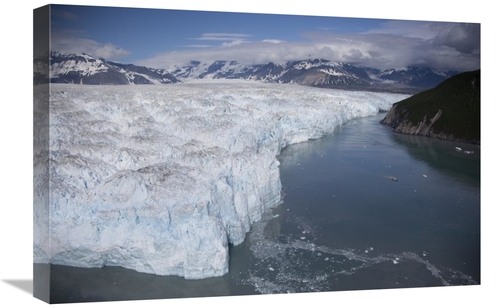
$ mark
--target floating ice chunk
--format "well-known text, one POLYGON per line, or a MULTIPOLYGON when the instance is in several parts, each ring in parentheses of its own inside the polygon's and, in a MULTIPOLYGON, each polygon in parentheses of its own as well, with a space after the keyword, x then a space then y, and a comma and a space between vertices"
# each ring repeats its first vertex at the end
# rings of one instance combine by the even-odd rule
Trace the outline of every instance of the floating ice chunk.
POLYGON ((271 271, 274 271, 274 268, 273 267, 269 267, 270 272, 271 271))
POLYGON ((365 253, 368 253, 370 251, 366 250, 365 249, 365 253))
POLYGON ((396 177, 392 176, 387 176, 387 178, 394 182, 397 182, 398 180, 396 177))
POLYGON ((463 150, 459 147, 455 147, 455 150, 457 151, 461 151, 463 150))
POLYGON ((305 240, 307 238, 303 237, 300 237, 301 240, 305 240))
POLYGON ((462 153, 467 154, 472 154, 475 152, 473 151, 465 151, 462 153))
POLYGON ((327 257, 323 260, 328 261, 329 261, 329 257, 327 257))
POLYGON ((427 177, 427 175, 425 174, 421 175, 424 177, 427 177))
POLYGON ((393 264, 398 264, 399 262, 397 260, 393 260, 393 264))
POLYGON ((370 251, 373 251, 375 249, 372 247, 370 247, 370 251))

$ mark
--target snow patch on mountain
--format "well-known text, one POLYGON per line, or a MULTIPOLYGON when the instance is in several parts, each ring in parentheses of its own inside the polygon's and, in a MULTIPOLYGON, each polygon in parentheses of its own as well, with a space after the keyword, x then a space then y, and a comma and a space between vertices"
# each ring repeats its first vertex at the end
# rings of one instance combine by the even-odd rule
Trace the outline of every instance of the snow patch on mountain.
MULTIPOLYGON (((320 71, 328 75, 335 76, 350 76, 350 75, 343 72, 341 72, 333 68, 330 68, 326 69, 320 69, 320 71)), ((354 78, 359 78, 356 76, 351 76, 354 78)))
POLYGON ((80 57, 86 60, 84 61, 78 61, 74 59, 69 60, 64 62, 54 63, 51 65, 50 74, 50 78, 57 78, 61 75, 65 75, 73 71, 77 71, 81 72, 82 76, 89 76, 94 75, 101 72, 107 72, 108 68, 103 61, 94 59, 84 55, 85 56, 80 57))
POLYGON ((294 61, 292 66, 294 69, 303 70, 301 69, 306 70, 324 65, 338 66, 338 63, 334 62, 331 62, 327 60, 319 59, 316 59, 312 60, 306 60, 295 62, 294 61))

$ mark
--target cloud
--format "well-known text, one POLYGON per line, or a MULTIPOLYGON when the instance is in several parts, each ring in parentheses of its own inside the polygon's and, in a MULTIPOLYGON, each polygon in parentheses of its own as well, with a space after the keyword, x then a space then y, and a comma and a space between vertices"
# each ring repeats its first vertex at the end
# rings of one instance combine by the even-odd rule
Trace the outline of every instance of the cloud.
POLYGON ((371 30, 366 34, 389 34, 404 37, 419 38, 429 42, 435 47, 444 46, 450 47, 460 52, 467 53, 478 53, 480 44, 480 24, 474 23, 431 22, 419 21, 389 21, 383 24, 380 28, 371 30))
POLYGON ((403 37, 424 39, 425 40, 431 39, 437 35, 437 31, 436 26, 432 26, 436 24, 423 21, 411 21, 391 20, 381 24, 379 28, 375 28, 365 32, 362 34, 382 34, 398 36, 403 37))
POLYGON ((480 24, 438 22, 412 21, 388 21, 377 28, 363 33, 341 34, 329 31, 315 31, 301 33, 303 41, 293 42, 270 39, 259 41, 249 41, 250 35, 222 33, 206 33, 201 37, 208 38, 223 38, 228 40, 213 47, 200 50, 187 50, 180 52, 168 52, 137 62, 141 65, 169 68, 172 64, 181 64, 188 63, 192 60, 207 62, 219 60, 235 60, 245 64, 252 64, 272 62, 284 63, 288 61, 312 58, 320 58, 332 61, 349 63, 354 65, 373 67, 381 69, 420 65, 438 69, 463 71, 479 69, 480 65, 480 24))
POLYGON ((277 44, 285 42, 286 41, 275 39, 265 39, 261 41, 265 43, 270 43, 277 44))
POLYGON ((448 23, 436 29, 437 34, 431 41, 432 44, 436 46, 446 46, 454 49, 460 52, 470 54, 479 54, 480 50, 480 24, 460 23, 461 24, 448 23))
POLYGON ((125 57, 129 55, 130 55, 130 51, 125 50, 117 47, 112 44, 108 43, 103 45, 97 43, 97 45, 93 46, 94 51, 92 51, 94 56, 101 58, 108 59, 115 59, 125 57))
POLYGON ((98 58, 102 58, 112 60, 129 56, 131 52, 122 48, 120 48, 110 43, 102 43, 89 39, 85 38, 85 32, 80 31, 62 30, 53 30, 51 40, 52 50, 64 53, 73 53, 77 54, 84 53, 91 55, 98 58))
POLYGON ((238 45, 243 44, 247 42, 246 40, 233 40, 229 42, 224 42, 220 45, 224 47, 225 47, 238 45))
POLYGON ((227 44, 201 50, 189 50, 169 52, 160 54, 155 57, 136 62, 138 64, 152 67, 167 68, 176 64, 188 64, 191 60, 195 60, 205 62, 212 62, 218 60, 236 60, 244 64, 255 64, 271 62, 276 62, 280 63, 288 60, 292 60, 298 57, 304 57, 308 53, 312 54, 316 52, 315 47, 309 44, 302 46, 295 45, 292 49, 288 43, 272 44, 265 42, 248 42, 232 45, 227 44))
POLYGON ((246 42, 247 42, 247 38, 251 37, 252 35, 240 33, 204 33, 199 37, 195 38, 191 38, 191 40, 208 41, 217 42, 215 43, 220 44, 222 41, 222 45, 226 46, 230 46, 240 44, 246 42))
POLYGON ((247 37, 251 37, 253 35, 241 33, 226 33, 228 32, 218 33, 210 32, 208 33, 204 33, 200 36, 203 38, 239 38, 239 39, 247 37))
POLYGON ((351 49, 345 57, 348 59, 355 60, 362 59, 363 57, 363 53, 358 49, 351 49))

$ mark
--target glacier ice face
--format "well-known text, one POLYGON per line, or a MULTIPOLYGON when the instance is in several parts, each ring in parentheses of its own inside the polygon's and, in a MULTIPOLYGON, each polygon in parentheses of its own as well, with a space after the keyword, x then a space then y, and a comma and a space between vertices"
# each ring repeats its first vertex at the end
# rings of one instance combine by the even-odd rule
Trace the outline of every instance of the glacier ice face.
MULTIPOLYGON (((42 153, 35 153, 39 166, 48 165, 50 181, 41 186, 45 190, 50 186, 48 206, 34 207, 34 261, 82 267, 119 266, 143 272, 161 275, 177 275, 192 279, 224 275, 228 270, 228 244, 241 244, 253 223, 260 220, 264 211, 279 203, 281 187, 277 156, 286 145, 328 135, 351 118, 373 115, 382 110, 389 110, 394 102, 404 99, 405 95, 320 89, 289 85, 277 85, 238 81, 203 82, 160 86, 91 86, 52 84, 50 90, 50 130, 48 164, 42 153), (42 229, 49 219, 50 236, 42 229)), ((43 184, 42 173, 34 172, 35 182, 43 184)))

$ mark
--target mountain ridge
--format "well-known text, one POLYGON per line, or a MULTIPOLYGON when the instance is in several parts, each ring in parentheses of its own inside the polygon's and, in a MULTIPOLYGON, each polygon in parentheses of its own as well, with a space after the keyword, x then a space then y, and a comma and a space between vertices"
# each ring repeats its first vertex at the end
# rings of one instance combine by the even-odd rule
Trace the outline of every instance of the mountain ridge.
POLYGON ((64 54, 56 52, 52 52, 49 57, 42 57, 34 58, 34 84, 49 83, 113 84, 117 85, 134 84, 167 84, 181 82, 193 79, 239 79, 278 83, 296 84, 315 87, 354 90, 360 90, 407 93, 413 94, 433 87, 448 78, 459 73, 455 71, 438 71, 433 69, 421 67, 408 67, 383 70, 366 67, 358 67, 352 64, 335 62, 324 59, 309 59, 276 63, 272 62, 246 65, 233 60, 219 60, 212 62, 202 62, 193 60, 188 65, 174 65, 167 69, 152 68, 131 64, 124 64, 90 56, 86 54, 64 54))
POLYGON ((480 140, 480 70, 477 70, 458 74, 448 79, 431 89, 421 92, 394 104, 390 111, 380 123, 391 126, 395 132, 412 135, 426 136, 446 140, 479 144, 480 140))

